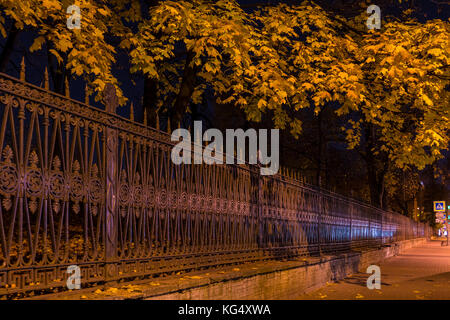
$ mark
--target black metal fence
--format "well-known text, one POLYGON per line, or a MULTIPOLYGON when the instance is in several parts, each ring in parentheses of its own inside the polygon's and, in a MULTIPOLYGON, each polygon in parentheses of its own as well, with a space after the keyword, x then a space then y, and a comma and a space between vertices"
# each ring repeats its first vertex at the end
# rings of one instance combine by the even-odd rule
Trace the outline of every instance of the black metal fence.
POLYGON ((100 110, 6 75, 0 74, 0 282, 0 295, 35 289, 46 289, 66 286, 68 265, 79 265, 83 284, 158 274, 232 263, 343 251, 377 246, 401 240, 427 236, 429 227, 398 214, 384 211, 334 193, 319 190, 302 182, 294 175, 261 176, 258 167, 247 165, 173 165, 170 155, 172 145, 169 135, 116 115, 114 92, 106 93, 106 110, 100 110))

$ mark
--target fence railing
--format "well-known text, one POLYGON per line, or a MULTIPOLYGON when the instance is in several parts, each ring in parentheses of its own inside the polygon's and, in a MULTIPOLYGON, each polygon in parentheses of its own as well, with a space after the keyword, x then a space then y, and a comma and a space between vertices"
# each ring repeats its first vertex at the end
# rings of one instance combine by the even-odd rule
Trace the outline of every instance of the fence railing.
POLYGON ((249 261, 336 252, 378 246, 396 241, 426 236, 430 228, 398 214, 384 211, 334 193, 319 190, 286 175, 261 176, 258 167, 247 165, 174 165, 169 154, 173 145, 168 134, 118 116, 115 112, 116 102, 114 91, 105 93, 105 111, 95 108, 0 73, 0 295, 35 289, 65 287, 68 265, 80 266, 82 283, 87 284, 123 278, 132 278, 189 269, 249 261))

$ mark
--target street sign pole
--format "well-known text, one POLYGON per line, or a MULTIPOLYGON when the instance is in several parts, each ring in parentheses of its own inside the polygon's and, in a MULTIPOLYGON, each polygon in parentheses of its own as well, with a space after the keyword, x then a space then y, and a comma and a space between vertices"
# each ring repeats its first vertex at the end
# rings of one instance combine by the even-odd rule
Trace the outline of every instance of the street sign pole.
MULTIPOLYGON (((446 236, 446 246, 450 245, 449 244, 449 230, 450 226, 448 216, 449 212, 449 208, 446 206, 446 202, 444 201, 434 201, 433 204, 433 209, 436 214, 444 214, 444 219, 443 223, 446 228, 447 235, 446 236)), ((444 241, 442 241, 440 245, 444 245, 444 241)))
POLYGON ((449 211, 448 213, 448 208, 446 208, 445 215, 445 221, 447 224, 447 248, 448 246, 448 236, 449 226, 450 226, 448 222, 450 221, 448 221, 448 217, 449 211))

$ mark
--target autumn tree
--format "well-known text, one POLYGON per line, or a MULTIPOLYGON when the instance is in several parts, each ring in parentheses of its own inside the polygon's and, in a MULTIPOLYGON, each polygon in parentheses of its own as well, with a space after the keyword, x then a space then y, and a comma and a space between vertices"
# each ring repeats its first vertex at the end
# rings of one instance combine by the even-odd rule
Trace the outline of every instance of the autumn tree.
POLYGON ((344 128, 349 148, 358 148, 366 161, 373 205, 382 205, 386 174, 391 170, 413 167, 420 169, 440 158, 449 145, 448 125, 449 113, 448 85, 449 37, 448 22, 437 20, 422 24, 413 20, 385 22, 382 30, 364 31, 365 22, 360 15, 352 21, 339 16, 332 16, 316 5, 306 2, 300 6, 281 5, 264 9, 254 15, 263 25, 263 32, 269 36, 280 57, 288 62, 287 75, 295 78, 296 93, 288 98, 292 109, 312 108, 319 116, 321 109, 330 107, 332 101, 340 104, 335 115, 347 118, 347 124, 344 128))
POLYGON ((360 117, 347 132, 352 147, 362 138, 365 142, 364 156, 367 162, 370 182, 374 202, 382 203, 383 181, 389 170, 414 168, 421 169, 441 158, 449 145, 449 134, 450 104, 448 90, 449 81, 448 70, 450 55, 449 46, 449 23, 438 20, 421 24, 412 20, 404 22, 387 22, 381 32, 369 32, 360 44, 361 49, 354 53, 364 73, 363 83, 366 87, 364 97, 358 105, 357 111, 360 117))
POLYGON ((38 34, 30 48, 30 52, 41 50, 46 50, 48 58, 48 66, 54 86, 56 92, 63 93, 65 84, 71 76, 83 77, 88 83, 88 95, 96 93, 96 99, 100 99, 106 83, 112 83, 116 88, 121 104, 126 100, 119 86, 118 81, 112 73, 112 66, 115 61, 115 48, 106 41, 105 36, 108 32, 107 20, 112 16, 111 8, 101 1, 91 0, 62 1, 54 0, 39 1, 33 0, 19 1, 5 0, 0 3, 2 14, 0 20, 0 31, 3 37, 7 38, 5 47, 2 53, 0 65, 4 67, 8 61, 14 40, 21 31, 34 31, 38 34), (81 13, 81 29, 67 29, 67 18, 66 9, 71 5, 76 5, 80 7, 81 13), (7 20, 11 21, 9 29, 5 28, 7 20))
POLYGON ((259 106, 263 105, 275 111, 276 121, 285 117, 282 107, 287 101, 287 91, 293 92, 294 88, 292 82, 283 71, 285 62, 279 57, 275 49, 267 45, 267 39, 260 34, 246 14, 235 1, 227 0, 213 2, 200 0, 194 1, 166 1, 155 7, 150 8, 149 18, 140 24, 138 33, 127 36, 121 46, 129 48, 133 72, 143 72, 146 76, 159 80, 158 107, 171 105, 169 110, 172 127, 177 126, 190 104, 198 102, 206 88, 210 86, 214 91, 218 103, 231 103, 245 110, 249 118, 257 120, 260 115, 259 106))

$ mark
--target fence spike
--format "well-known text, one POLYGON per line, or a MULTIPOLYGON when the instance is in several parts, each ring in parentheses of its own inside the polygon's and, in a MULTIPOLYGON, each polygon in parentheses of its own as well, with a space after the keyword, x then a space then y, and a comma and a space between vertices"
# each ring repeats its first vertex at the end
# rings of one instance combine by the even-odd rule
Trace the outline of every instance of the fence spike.
POLYGON ((21 81, 25 81, 26 73, 25 75, 26 70, 25 59, 23 56, 21 63, 20 78, 21 81))
POLYGON ((65 79, 65 95, 66 97, 70 97, 70 95, 69 82, 67 76, 65 79))
POLYGON ((49 88, 49 83, 48 70, 46 66, 44 73, 44 87, 47 91, 49 88))
POLYGON ((146 127, 147 125, 147 110, 145 107, 144 112, 144 117, 143 122, 146 127))
POLYGON ((160 130, 160 125, 158 111, 156 114, 156 129, 159 130, 160 130))
POLYGON ((170 119, 168 116, 167 123, 167 131, 170 135, 171 133, 170 119))
POLYGON ((85 88, 85 104, 89 104, 89 97, 88 90, 88 86, 86 83, 85 88))
POLYGON ((131 102, 130 109, 130 120, 133 121, 134 121, 134 111, 133 102, 131 102))

